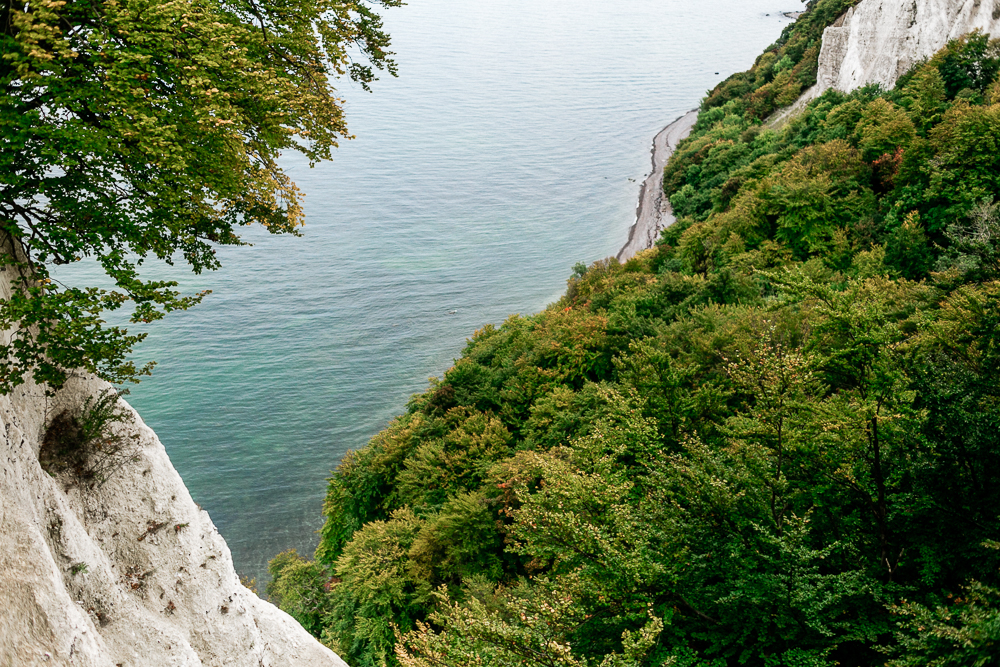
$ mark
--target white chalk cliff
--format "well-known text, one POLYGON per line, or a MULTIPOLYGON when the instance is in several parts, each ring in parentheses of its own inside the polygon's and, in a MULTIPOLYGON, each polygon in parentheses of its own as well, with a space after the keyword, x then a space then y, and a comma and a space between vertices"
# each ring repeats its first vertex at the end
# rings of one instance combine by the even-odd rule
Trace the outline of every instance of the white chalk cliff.
POLYGON ((868 83, 879 83, 890 89, 899 77, 921 60, 929 57, 952 40, 977 29, 994 34, 1000 33, 1000 0, 863 0, 824 32, 814 97, 830 87, 847 93, 868 83))
POLYGON ((862 0, 824 31, 817 75, 817 83, 803 94, 795 104, 774 114, 768 123, 772 125, 780 125, 828 89, 850 92, 869 83, 878 83, 887 88, 892 88, 898 78, 915 64, 931 56, 952 40, 978 29, 994 36, 1000 36, 1000 0, 862 0))
MULTIPOLYGON (((40 466, 39 451, 52 418, 65 410, 78 411, 87 397, 97 395, 109 385, 90 376, 75 376, 53 397, 46 397, 43 388, 30 382, 0 399, 0 666, 69 665, 84 667, 194 667, 198 666, 267 667, 346 667, 345 663, 287 615, 240 584, 227 546, 206 512, 195 504, 155 434, 135 415, 133 424, 119 425, 135 443, 128 460, 101 485, 79 483, 69 473, 52 476, 40 466)), ((0 299, 11 294, 6 272, 0 271, 0 299)))

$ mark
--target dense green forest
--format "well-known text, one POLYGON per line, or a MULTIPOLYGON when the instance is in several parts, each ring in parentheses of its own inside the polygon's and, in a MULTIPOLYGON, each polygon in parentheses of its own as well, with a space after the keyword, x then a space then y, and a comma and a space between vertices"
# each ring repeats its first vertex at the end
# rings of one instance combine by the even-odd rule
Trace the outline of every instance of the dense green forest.
POLYGON ((613 259, 575 268, 564 297, 543 312, 477 330, 458 361, 364 449, 348 455, 330 479, 321 542, 313 562, 288 551, 271 561, 270 596, 355 667, 503 666, 969 666, 1000 665, 1000 226, 1000 44, 974 32, 912 69, 889 91, 870 86, 848 95, 828 91, 782 128, 768 127, 766 117, 815 81, 820 34, 852 2, 818 0, 747 73, 733 76, 706 96, 697 126, 664 171, 664 187, 679 218, 656 246, 621 265, 613 259))

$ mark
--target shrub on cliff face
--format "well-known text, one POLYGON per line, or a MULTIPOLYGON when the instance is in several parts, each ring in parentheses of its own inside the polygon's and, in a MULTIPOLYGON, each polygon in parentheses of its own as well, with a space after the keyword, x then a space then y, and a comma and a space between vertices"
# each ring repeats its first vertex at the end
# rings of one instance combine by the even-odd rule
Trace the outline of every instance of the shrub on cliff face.
POLYGON ((309 632, 318 636, 322 633, 331 604, 327 592, 330 578, 321 566, 298 555, 293 548, 276 556, 268 563, 268 570, 271 580, 266 587, 266 594, 269 600, 287 612, 309 632))
POLYGON ((102 391, 95 397, 87 397, 78 415, 66 410, 55 415, 48 425, 39 453, 39 462, 44 469, 54 476, 69 472, 81 483, 102 485, 123 466, 134 459, 139 449, 138 436, 127 429, 134 424, 134 414, 119 403, 120 392, 111 389, 102 391))

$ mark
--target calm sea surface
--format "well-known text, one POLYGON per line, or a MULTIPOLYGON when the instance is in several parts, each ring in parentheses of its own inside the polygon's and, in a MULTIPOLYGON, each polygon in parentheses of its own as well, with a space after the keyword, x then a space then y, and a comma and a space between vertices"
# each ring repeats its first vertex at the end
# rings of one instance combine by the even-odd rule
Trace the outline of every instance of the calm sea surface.
POLYGON ((195 500, 208 510, 231 548, 238 571, 263 578, 268 558, 289 547, 310 554, 316 545, 326 478, 347 450, 359 448, 456 359, 473 330, 513 313, 532 314, 559 297, 574 263, 612 256, 626 240, 641 180, 648 171, 650 139, 666 124, 696 105, 707 89, 727 75, 747 68, 789 21, 780 13, 802 8, 792 0, 415 0, 385 14, 399 64, 399 79, 383 78, 370 95, 345 82, 349 126, 358 139, 344 142, 333 161, 313 168, 291 156, 285 164, 307 196, 304 238, 281 238, 250 231, 255 247, 222 251, 224 270, 195 278, 179 274, 186 288, 214 290, 202 306, 156 324, 137 357, 159 361, 154 376, 133 389, 129 400, 162 440, 195 500))

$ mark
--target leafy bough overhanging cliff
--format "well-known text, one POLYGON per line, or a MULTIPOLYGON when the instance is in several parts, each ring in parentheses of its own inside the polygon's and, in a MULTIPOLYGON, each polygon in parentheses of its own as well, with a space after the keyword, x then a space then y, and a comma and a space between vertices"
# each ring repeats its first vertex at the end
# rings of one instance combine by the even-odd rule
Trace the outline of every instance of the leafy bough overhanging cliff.
MULTIPOLYGON (((967 35, 906 70, 890 90, 877 85, 822 92, 778 130, 762 121, 813 87, 823 70, 820 34, 848 26, 850 2, 818 0, 747 73, 731 77, 706 97, 698 125, 666 168, 664 184, 678 218, 657 246, 620 265, 613 260, 577 267, 564 297, 541 313, 477 331, 458 361, 367 447, 346 457, 330 480, 322 540, 313 562, 289 551, 272 561, 272 598, 354 665, 448 665, 903 666, 995 664, 1000 623, 1000 162, 1000 47, 981 32, 967 35)), ((861 2, 850 21, 871 10, 872 2, 861 2)))

